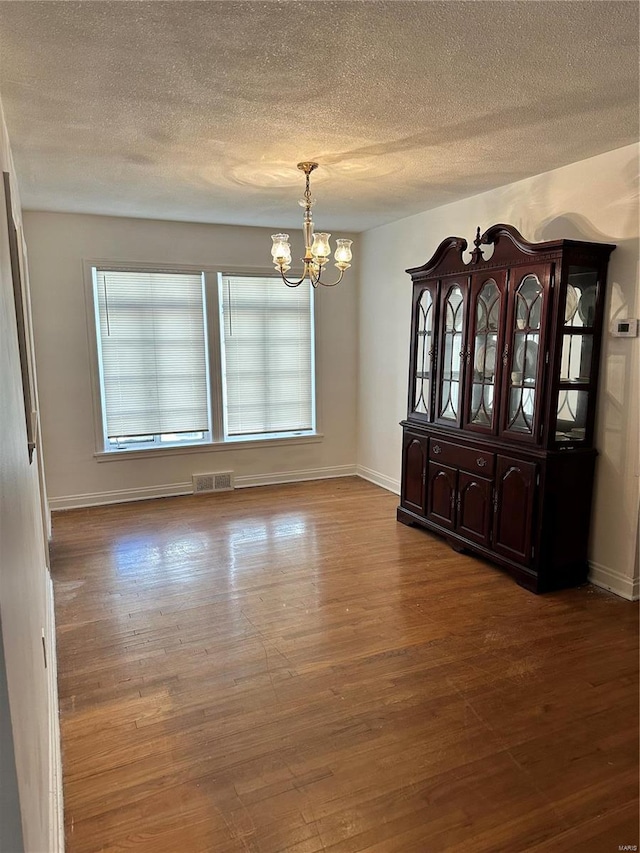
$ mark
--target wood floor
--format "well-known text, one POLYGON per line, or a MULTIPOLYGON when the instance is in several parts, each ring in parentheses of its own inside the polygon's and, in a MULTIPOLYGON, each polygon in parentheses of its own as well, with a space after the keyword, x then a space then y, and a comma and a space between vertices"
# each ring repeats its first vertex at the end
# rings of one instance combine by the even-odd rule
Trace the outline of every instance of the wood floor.
POLYGON ((54 515, 53 564, 57 621, 67 852, 140 851, 151 853, 359 853, 571 851, 607 853, 638 843, 638 607, 592 587, 536 597, 490 564, 454 552, 437 537, 395 522, 396 497, 362 480, 352 478, 64 512, 54 515))

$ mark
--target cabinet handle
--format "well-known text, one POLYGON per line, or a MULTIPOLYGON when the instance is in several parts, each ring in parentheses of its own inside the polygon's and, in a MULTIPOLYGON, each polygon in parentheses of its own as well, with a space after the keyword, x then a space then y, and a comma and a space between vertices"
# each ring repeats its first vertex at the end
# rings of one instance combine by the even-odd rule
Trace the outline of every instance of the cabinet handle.
POLYGON ((433 446, 433 453, 436 454, 436 455, 441 453, 441 447, 437 444, 433 446))
POLYGON ((476 461, 478 466, 481 468, 485 467, 487 463, 486 459, 482 458, 483 457, 478 457, 476 461))
POLYGON ((508 360, 509 350, 509 346, 510 345, 506 344, 504 350, 502 360, 503 360, 503 364, 506 366, 508 360))

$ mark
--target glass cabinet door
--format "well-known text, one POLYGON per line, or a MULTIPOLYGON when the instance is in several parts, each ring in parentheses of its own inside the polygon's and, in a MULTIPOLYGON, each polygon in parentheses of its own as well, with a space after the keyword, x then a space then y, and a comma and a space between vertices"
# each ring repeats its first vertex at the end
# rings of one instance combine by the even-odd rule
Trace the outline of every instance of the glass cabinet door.
POLYGON ((455 283, 443 288, 441 298, 440 324, 441 328, 440 361, 438 396, 437 419, 443 423, 455 424, 460 422, 462 395, 462 372, 464 349, 465 298, 463 288, 466 290, 466 284, 455 283))
POLYGON ((513 438, 534 441, 538 439, 537 431, 542 383, 543 363, 543 336, 549 278, 549 267, 530 268, 524 273, 520 270, 513 270, 511 301, 502 366, 506 371, 503 384, 506 390, 503 403, 502 432, 513 438))
POLYGON ((569 265, 567 283, 564 293, 564 304, 558 396, 556 411, 555 441, 564 444, 568 442, 582 442, 586 440, 587 423, 593 391, 592 381, 598 367, 594 363, 594 326, 599 303, 598 270, 594 267, 577 266, 569 265))
POLYGON ((421 419, 428 420, 430 416, 431 402, 432 365, 434 352, 433 341, 434 311, 434 295, 432 289, 423 289, 417 296, 414 312, 414 355, 411 367, 412 373, 412 380, 410 384, 409 415, 418 415, 421 419))
POLYGON ((496 271, 489 278, 487 274, 472 277, 471 288, 469 342, 467 353, 467 379, 464 424, 465 428, 482 432, 494 432, 501 370, 502 318, 504 307, 505 271, 496 271))

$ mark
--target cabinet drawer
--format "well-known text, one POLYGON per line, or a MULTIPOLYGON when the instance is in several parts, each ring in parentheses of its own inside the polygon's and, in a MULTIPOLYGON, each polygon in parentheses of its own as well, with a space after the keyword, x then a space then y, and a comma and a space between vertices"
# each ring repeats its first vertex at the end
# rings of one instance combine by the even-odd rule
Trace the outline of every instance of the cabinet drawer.
POLYGON ((431 437, 429 445, 429 458, 440 463, 457 467, 469 471, 479 473, 486 477, 493 476, 495 469, 495 454, 460 446, 431 437))

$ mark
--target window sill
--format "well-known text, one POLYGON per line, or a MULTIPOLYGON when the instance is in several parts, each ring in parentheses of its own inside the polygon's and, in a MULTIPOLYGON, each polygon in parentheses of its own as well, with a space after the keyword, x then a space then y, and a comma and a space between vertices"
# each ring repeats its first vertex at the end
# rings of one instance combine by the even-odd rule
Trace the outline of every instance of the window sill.
POLYGON ((118 461, 200 453, 206 453, 232 450, 262 448, 272 446, 282 446, 317 443, 321 442, 324 437, 322 433, 275 438, 234 440, 181 446, 160 447, 132 450, 101 452, 94 453, 95 460, 100 463, 118 461))

